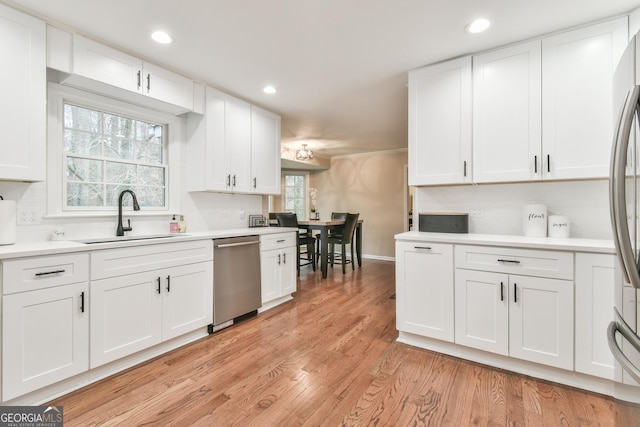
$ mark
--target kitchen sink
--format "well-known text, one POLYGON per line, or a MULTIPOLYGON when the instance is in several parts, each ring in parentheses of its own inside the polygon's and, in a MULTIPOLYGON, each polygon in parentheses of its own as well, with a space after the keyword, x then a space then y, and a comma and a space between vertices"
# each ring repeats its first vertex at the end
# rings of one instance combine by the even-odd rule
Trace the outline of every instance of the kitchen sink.
POLYGON ((96 238, 89 239, 73 240, 74 242, 86 244, 111 243, 112 242, 135 241, 140 240, 158 239, 171 238, 176 237, 185 236, 185 234, 154 234, 152 235, 126 236, 115 236, 96 238))

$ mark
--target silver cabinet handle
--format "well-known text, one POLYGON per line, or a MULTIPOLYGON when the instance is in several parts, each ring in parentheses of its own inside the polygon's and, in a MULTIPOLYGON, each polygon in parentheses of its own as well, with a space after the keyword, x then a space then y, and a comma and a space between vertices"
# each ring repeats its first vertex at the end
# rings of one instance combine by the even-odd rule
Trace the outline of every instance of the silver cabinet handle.
POLYGON ((500 259, 496 260, 499 262, 507 263, 520 264, 520 261, 518 260, 500 259))
POLYGON ((278 265, 281 265, 281 254, 278 254, 278 265))
POLYGON ((607 332, 608 346, 615 358, 630 375, 638 382, 640 382, 640 371, 628 358, 621 350, 617 342, 615 334, 618 332, 634 347, 636 351, 640 351, 640 339, 633 331, 620 315, 616 312, 616 319, 609 324, 607 332))
POLYGON ((217 248, 225 248, 242 246, 259 244, 259 241, 249 241, 247 242, 232 243, 226 244, 220 244, 214 247, 217 248))
POLYGON ((416 249, 421 250, 419 249, 425 250, 429 250, 433 249, 431 247, 415 246, 414 245, 414 249, 416 249))
POLYGON ((283 256, 283 263, 286 264, 286 253, 284 253, 283 256))
POLYGON ((167 286, 166 288, 167 292, 170 292, 171 288, 170 290, 171 284, 170 285, 171 281, 171 277, 169 274, 166 279, 167 279, 167 286))
POLYGON ((149 94, 150 90, 150 74, 148 74, 147 77, 147 91, 149 94))

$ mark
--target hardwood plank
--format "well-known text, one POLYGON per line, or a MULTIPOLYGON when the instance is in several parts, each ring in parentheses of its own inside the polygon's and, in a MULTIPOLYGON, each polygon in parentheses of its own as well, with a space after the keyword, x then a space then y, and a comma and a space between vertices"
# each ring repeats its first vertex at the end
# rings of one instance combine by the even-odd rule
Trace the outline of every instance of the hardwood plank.
POLYGON ((118 425, 269 426, 404 425, 459 426, 473 425, 524 426, 560 425, 579 426, 640 426, 640 406, 622 403, 607 397, 520 375, 420 349, 396 342, 395 301, 389 298, 395 291, 395 267, 393 262, 365 260, 363 267, 342 275, 340 268, 329 269, 328 280, 323 280, 309 268, 303 268, 294 299, 258 316, 58 399, 49 404, 64 405, 65 426, 118 425))

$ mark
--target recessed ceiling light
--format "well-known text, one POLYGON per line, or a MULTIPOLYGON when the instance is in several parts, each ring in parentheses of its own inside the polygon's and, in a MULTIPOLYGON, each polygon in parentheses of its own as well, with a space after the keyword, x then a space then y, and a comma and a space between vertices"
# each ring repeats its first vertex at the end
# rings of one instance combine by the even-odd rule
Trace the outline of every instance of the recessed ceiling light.
POLYGON ((155 41, 162 44, 168 44, 172 42, 172 38, 165 32, 163 31, 156 31, 151 34, 151 38, 155 41))
POLYGON ((268 85, 270 86, 266 86, 263 88, 263 92, 269 94, 273 94, 277 91, 275 87, 268 85))
POLYGON ((468 32, 473 33, 479 33, 484 31, 489 28, 491 24, 489 20, 482 18, 481 18, 474 21, 470 24, 468 25, 467 30, 468 32))

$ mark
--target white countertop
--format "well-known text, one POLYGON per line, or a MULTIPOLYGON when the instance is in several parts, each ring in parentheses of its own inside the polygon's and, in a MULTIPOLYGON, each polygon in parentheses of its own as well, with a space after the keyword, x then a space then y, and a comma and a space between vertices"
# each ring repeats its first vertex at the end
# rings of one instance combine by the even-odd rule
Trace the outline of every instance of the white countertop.
POLYGON ((587 239, 577 238, 549 238, 529 237, 513 235, 469 234, 451 233, 435 233, 427 232, 411 231, 395 235, 396 241, 418 241, 444 243, 495 246, 504 246, 522 248, 588 252, 616 254, 614 243, 612 240, 587 239))
POLYGON ((72 240, 58 241, 50 241, 17 243, 10 245, 0 245, 0 260, 30 256, 46 255, 117 248, 124 247, 147 245, 185 241, 211 239, 241 236, 271 234, 297 230, 293 228, 267 227, 257 227, 255 228, 247 228, 216 230, 188 233, 183 234, 177 233, 170 237, 166 237, 138 240, 125 240, 121 241, 87 244, 72 240))

